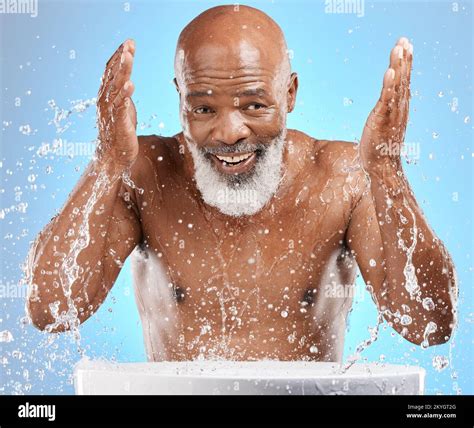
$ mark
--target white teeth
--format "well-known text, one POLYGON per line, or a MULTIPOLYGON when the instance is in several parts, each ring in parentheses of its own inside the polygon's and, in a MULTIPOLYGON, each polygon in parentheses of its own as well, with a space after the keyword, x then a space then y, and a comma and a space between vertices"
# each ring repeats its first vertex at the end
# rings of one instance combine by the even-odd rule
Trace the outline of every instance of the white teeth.
POLYGON ((254 153, 247 153, 242 155, 236 156, 226 156, 216 155, 217 158, 222 161, 229 163, 235 163, 240 162, 249 158, 254 153))

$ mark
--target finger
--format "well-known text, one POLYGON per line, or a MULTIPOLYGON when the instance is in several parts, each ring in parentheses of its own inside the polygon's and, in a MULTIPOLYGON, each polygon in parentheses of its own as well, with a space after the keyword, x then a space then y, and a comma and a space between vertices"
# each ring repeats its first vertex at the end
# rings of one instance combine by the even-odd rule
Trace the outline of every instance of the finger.
POLYGON ((395 91, 398 91, 399 89, 400 82, 401 78, 401 69, 403 57, 403 47, 397 44, 392 50, 391 52, 390 59, 390 68, 392 68, 395 72, 395 91))
POLYGON ((135 54, 135 48, 136 50, 135 41, 132 39, 127 39, 127 41, 126 42, 128 51, 134 56, 135 54))
POLYGON ((135 120, 131 117, 135 112, 130 111, 129 107, 134 104, 131 100, 131 96, 132 96, 135 88, 133 82, 127 81, 123 86, 114 100, 109 109, 110 110, 109 115, 111 121, 116 123, 120 123, 125 126, 127 131, 130 125, 135 120))
POLYGON ((410 44, 406 37, 401 37, 393 49, 390 56, 390 62, 395 71, 395 81, 393 93, 393 111, 392 115, 394 134, 394 138, 398 140, 402 140, 405 131, 408 105, 409 90, 408 75, 408 52, 410 44))
POLYGON ((133 94, 135 88, 133 82, 129 81, 127 81, 122 87, 113 102, 113 109, 117 109, 120 105, 121 106, 126 98, 130 98, 133 94))
POLYGON ((133 104, 130 97, 124 97, 118 105, 114 108, 114 112, 112 116, 115 121, 122 125, 115 130, 120 134, 122 131, 128 132, 134 132, 135 128, 133 121, 131 117, 130 110, 133 104))
POLYGON ((120 55, 121 57, 124 47, 124 43, 122 43, 117 49, 107 62, 103 75, 101 79, 101 85, 99 91, 98 97, 99 101, 102 98, 103 94, 113 78, 114 75, 113 72, 116 67, 117 63, 119 63, 120 55))
POLYGON ((117 72, 117 75, 115 76, 110 88, 109 99, 112 103, 117 96, 123 87, 125 83, 129 81, 132 73, 133 63, 133 56, 130 51, 126 50, 122 53, 121 60, 120 68, 117 72))
POLYGON ((381 93, 378 101, 371 115, 371 121, 373 126, 379 126, 384 124, 390 122, 393 108, 393 97, 395 80, 395 72, 392 68, 388 68, 385 73, 383 80, 383 85, 381 93))
POLYGON ((407 62, 408 46, 409 44, 406 38, 403 37, 399 40, 401 41, 399 45, 402 49, 402 58, 400 64, 400 68, 399 89, 398 87, 399 96, 397 100, 397 113, 396 118, 398 122, 403 116, 406 101, 408 84, 407 79, 407 72, 408 66, 407 62))
POLYGON ((380 99, 385 105, 393 101, 393 97, 395 84, 395 80, 396 74, 394 68, 388 68, 385 73, 383 79, 383 85, 380 97, 380 99))
POLYGON ((414 51, 413 46, 410 42, 408 49, 408 60, 407 79, 409 96, 410 98, 410 93, 411 77, 413 61, 413 53, 414 51))
POLYGON ((109 60, 106 65, 106 69, 109 69, 115 71, 119 68, 120 64, 121 55, 126 51, 130 52, 133 56, 135 53, 135 43, 133 39, 128 39, 123 42, 109 60))
POLYGON ((120 45, 109 59, 106 64, 106 68, 112 68, 113 66, 118 60, 123 50, 125 43, 125 42, 120 45))
POLYGON ((98 99, 100 103, 112 101, 116 94, 110 97, 110 93, 116 85, 114 81, 116 77, 119 73, 121 67, 121 63, 122 55, 126 52, 130 52, 133 56, 135 52, 135 45, 134 40, 128 39, 121 45, 107 62, 98 96, 98 99))
POLYGON ((408 43, 407 52, 407 78, 408 88, 410 85, 411 80, 411 76, 413 61, 413 45, 410 43, 408 43))
POLYGON ((408 38, 403 36, 399 38, 396 45, 404 47, 406 47, 409 42, 408 38))
POLYGON ((399 125, 400 135, 399 134, 400 140, 404 138, 405 129, 408 116, 410 91, 410 81, 411 65, 412 49, 410 49, 410 44, 407 38, 401 38, 399 42, 403 48, 403 58, 401 66, 400 79, 400 95, 398 105, 396 121, 399 125))
POLYGON ((403 50, 403 60, 401 64, 402 68, 401 79, 405 79, 408 81, 408 77, 407 71, 411 70, 411 64, 413 52, 413 47, 409 41, 407 37, 401 37, 398 41, 396 46, 400 46, 403 50), (403 67, 409 67, 408 68, 403 67))
POLYGON ((413 56, 413 47, 409 42, 406 51, 406 55, 405 82, 405 86, 403 96, 403 103, 401 108, 400 127, 401 131, 400 140, 404 140, 409 114, 409 109, 411 94, 410 87, 413 56))

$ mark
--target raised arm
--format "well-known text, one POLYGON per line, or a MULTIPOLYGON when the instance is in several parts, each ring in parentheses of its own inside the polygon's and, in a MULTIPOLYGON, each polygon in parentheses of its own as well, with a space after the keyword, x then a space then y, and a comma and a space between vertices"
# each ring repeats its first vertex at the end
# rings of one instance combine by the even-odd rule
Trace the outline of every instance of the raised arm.
POLYGON ((138 212, 127 199, 125 193, 131 190, 122 181, 123 174, 129 172, 138 154, 138 140, 136 134, 136 112, 130 98, 133 92, 133 85, 130 80, 135 49, 133 41, 127 41, 116 51, 107 64, 98 97, 99 142, 97 156, 89 165, 59 214, 55 216, 38 236, 31 247, 26 264, 26 281, 29 288, 27 306, 33 324, 39 328, 51 331, 61 331, 73 328, 88 318, 100 305, 113 285, 124 261, 141 239, 141 227, 138 212))
POLYGON ((368 118, 359 148, 361 162, 367 178, 367 186, 352 213, 346 238, 348 246, 354 251, 363 279, 371 288, 379 310, 394 329, 411 342, 425 346, 444 343, 448 340, 454 327, 457 292, 457 285, 454 265, 445 247, 429 226, 416 200, 403 171, 400 156, 408 116, 409 102, 409 84, 413 50, 407 39, 401 38, 391 53, 390 67, 385 74, 382 93, 376 106, 368 118))

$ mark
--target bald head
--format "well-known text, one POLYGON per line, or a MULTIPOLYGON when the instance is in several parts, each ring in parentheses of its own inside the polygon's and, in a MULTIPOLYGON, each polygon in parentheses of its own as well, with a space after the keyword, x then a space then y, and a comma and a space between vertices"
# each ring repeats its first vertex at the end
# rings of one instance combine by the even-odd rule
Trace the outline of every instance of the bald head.
POLYGON ((283 33, 278 24, 262 11, 251 7, 239 5, 216 6, 203 12, 190 22, 182 31, 178 40, 175 59, 175 70, 177 81, 181 83, 189 78, 191 73, 206 70, 219 70, 230 73, 245 70, 260 69, 274 74, 275 78, 285 81, 290 77, 290 64, 287 52, 287 47, 283 33))

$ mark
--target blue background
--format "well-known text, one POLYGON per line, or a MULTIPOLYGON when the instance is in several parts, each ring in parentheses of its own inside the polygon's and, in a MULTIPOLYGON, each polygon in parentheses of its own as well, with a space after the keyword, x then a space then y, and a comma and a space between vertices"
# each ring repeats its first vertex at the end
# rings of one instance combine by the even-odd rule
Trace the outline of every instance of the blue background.
MULTIPOLYGON (((473 20, 471 2, 366 1, 363 18, 352 14, 327 14, 323 1, 261 1, 244 3, 262 9, 279 23, 293 52, 292 68, 299 73, 300 85, 296 109, 289 117, 288 127, 297 128, 317 138, 355 140, 359 138, 366 118, 378 97, 390 50, 400 35, 405 35, 413 41, 415 52, 412 86, 411 114, 406 140, 420 148, 420 159, 415 163, 405 163, 404 168, 420 204, 437 234, 445 243, 455 262, 460 284, 459 323, 454 337, 449 343, 424 350, 405 341, 383 324, 378 340, 362 353, 362 360, 424 366, 427 371, 427 394, 473 394, 473 284, 472 119, 473 20), (451 365, 440 373, 433 368, 432 359, 439 355, 448 357, 451 365)), ((74 143, 93 141, 96 133, 93 107, 69 117, 70 127, 59 136, 51 122, 53 114, 47 103, 54 98, 57 105, 67 110, 75 99, 90 99, 96 95, 105 62, 124 39, 135 38, 137 47, 133 76, 137 89, 134 97, 139 115, 139 133, 172 135, 179 131, 177 94, 172 84, 174 48, 180 31, 197 14, 219 2, 195 1, 40 1, 36 19, 26 15, 0 15, 1 56, 0 79, 1 94, 0 197, 0 245, 1 249, 0 282, 3 286, 18 283, 29 243, 62 205, 89 160, 87 156, 66 156, 50 155, 41 159, 36 153, 41 144, 60 138, 74 143), (30 136, 20 133, 19 127, 28 124, 33 131, 30 136), (23 202, 28 204, 25 212, 9 208, 23 202), (35 175, 34 183, 27 180, 31 174, 35 175)), ((73 364, 81 357, 71 336, 51 337, 19 322, 24 315, 24 299, 4 294, 0 300, 0 331, 9 330, 15 339, 9 343, 0 343, 0 393, 73 393, 71 378, 73 364)), ((82 345, 90 359, 102 357, 122 361, 145 361, 141 327, 134 299, 128 261, 107 300, 96 314, 81 327, 82 345)), ((349 321, 344 357, 351 355, 358 344, 369 337, 368 328, 376 325, 376 308, 359 277, 357 298, 349 321)))

